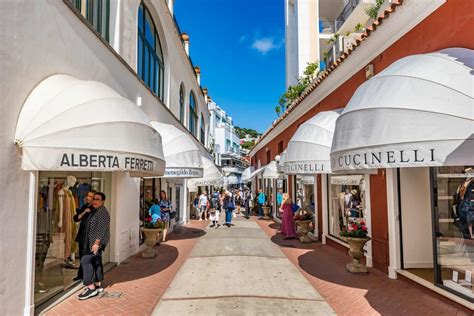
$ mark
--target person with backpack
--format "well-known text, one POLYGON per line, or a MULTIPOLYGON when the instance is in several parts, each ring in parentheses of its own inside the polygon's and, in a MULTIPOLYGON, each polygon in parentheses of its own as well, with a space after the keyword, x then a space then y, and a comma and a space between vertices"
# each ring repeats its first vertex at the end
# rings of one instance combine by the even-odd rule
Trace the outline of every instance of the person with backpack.
POLYGON ((212 225, 209 227, 215 227, 216 229, 221 225, 218 223, 219 219, 219 211, 220 201, 219 192, 214 192, 212 195, 210 202, 210 211, 209 209, 210 217, 211 222, 212 220, 212 225))
POLYGON ((235 201, 234 197, 231 192, 227 191, 225 191, 225 196, 223 202, 223 206, 225 210, 225 225, 228 227, 234 226, 231 224, 233 215, 233 211, 235 208, 235 201))

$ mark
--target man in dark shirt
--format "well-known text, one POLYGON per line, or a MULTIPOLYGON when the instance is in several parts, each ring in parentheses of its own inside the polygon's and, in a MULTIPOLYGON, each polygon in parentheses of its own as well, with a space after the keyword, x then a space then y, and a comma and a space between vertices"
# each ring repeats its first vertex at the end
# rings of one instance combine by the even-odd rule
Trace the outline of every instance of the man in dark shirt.
POLYGON ((77 297, 81 300, 83 300, 96 296, 103 290, 101 282, 103 281, 103 268, 101 256, 102 252, 107 245, 110 239, 110 212, 105 208, 104 204, 106 196, 101 192, 96 192, 92 202, 93 209, 86 221, 84 235, 84 245, 83 250, 85 254, 81 259, 81 263, 83 270, 83 284, 86 286, 83 292, 77 297))
MULTIPOLYGON (((85 224, 89 216, 92 209, 92 202, 94 195, 97 191, 91 190, 86 195, 84 198, 84 202, 83 206, 77 209, 75 214, 73 218, 75 222, 80 222, 79 229, 75 240, 79 245, 79 260, 84 254, 84 238, 85 224)), ((75 281, 82 280, 83 274, 83 270, 81 264, 79 267, 77 276, 73 280, 75 281)))

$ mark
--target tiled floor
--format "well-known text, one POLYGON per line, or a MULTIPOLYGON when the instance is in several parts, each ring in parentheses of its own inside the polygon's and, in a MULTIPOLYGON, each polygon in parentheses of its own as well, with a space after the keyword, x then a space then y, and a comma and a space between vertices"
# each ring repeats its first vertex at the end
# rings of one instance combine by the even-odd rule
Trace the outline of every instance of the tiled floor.
POLYGON ((120 292, 124 293, 118 298, 94 298, 84 301, 79 301, 75 295, 70 297, 47 312, 46 315, 122 315, 150 315, 168 286, 200 237, 205 233, 204 229, 208 222, 193 221, 192 223, 182 228, 180 232, 170 234, 168 241, 157 247, 159 254, 155 259, 143 259, 138 255, 133 256, 106 275, 105 285, 108 292, 120 292))
POLYGON ((302 244, 296 240, 284 240, 280 234, 276 234, 279 225, 269 221, 257 221, 260 226, 270 237, 273 242, 280 246, 283 252, 296 266, 323 297, 339 315, 469 315, 473 315, 468 310, 441 299, 430 291, 402 280, 391 280, 384 274, 375 269, 371 269, 369 274, 351 274, 345 270, 345 264, 351 260, 348 255, 334 248, 320 243, 302 244))

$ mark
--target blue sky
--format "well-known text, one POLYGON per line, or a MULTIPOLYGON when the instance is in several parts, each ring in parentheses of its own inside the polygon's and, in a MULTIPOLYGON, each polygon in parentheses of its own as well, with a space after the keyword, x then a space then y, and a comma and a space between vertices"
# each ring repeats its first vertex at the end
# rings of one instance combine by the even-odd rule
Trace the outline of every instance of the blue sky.
POLYGON ((242 127, 253 128, 260 132, 264 132, 277 116, 274 109, 278 102, 279 96, 284 92, 285 86, 284 25, 284 0, 175 0, 175 12, 181 31, 190 35, 190 51, 193 64, 201 67, 201 85, 208 88, 211 98, 233 117, 235 125, 242 127))

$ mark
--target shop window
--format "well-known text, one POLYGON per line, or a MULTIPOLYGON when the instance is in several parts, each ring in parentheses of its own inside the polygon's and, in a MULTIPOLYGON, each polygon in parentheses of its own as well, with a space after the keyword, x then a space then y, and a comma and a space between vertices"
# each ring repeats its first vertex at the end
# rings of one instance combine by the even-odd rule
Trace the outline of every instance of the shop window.
POLYGON ((161 44, 158 33, 150 13, 146 6, 141 2, 138 12, 138 42, 137 71, 138 75, 156 96, 161 100, 163 100, 164 88, 164 62, 161 44))
POLYGON ((474 298, 473 286, 474 258, 474 216, 474 166, 468 167, 445 167, 433 168, 432 173, 434 222, 435 264, 435 283, 473 302, 474 298))
POLYGON ((287 180, 285 179, 277 179, 276 182, 276 201, 275 216, 279 218, 281 218, 281 215, 279 209, 281 205, 283 196, 284 193, 288 193, 287 180))
POLYGON ((184 85, 182 82, 180 86, 179 97, 179 115, 180 121, 183 125, 185 121, 185 90, 184 85))
MULTIPOLYGON (((79 264, 79 247, 75 240, 77 233, 78 225, 74 222, 73 217, 76 213, 76 209, 83 206, 88 192, 92 190, 104 192, 107 197, 105 203, 106 208, 111 212, 111 174, 100 172, 39 172, 37 197, 36 228, 35 274, 35 284, 34 299, 35 305, 40 305, 54 296, 70 288, 76 282, 72 279, 76 277, 79 264)), ((109 261, 110 247, 106 247, 102 257, 104 265, 109 261)))
POLYGON ((201 113, 200 131, 200 140, 202 144, 205 144, 205 124, 204 117, 201 113))
POLYGON ((342 175, 334 176, 330 175, 328 183, 328 213, 329 234, 336 238, 340 238, 340 232, 348 227, 348 224, 352 222, 357 222, 366 221, 366 197, 365 180, 364 175, 342 175))
POLYGON ((193 92, 191 90, 189 98, 189 131, 195 136, 196 136, 197 130, 197 122, 198 118, 196 106, 196 100, 193 92))
POLYGON ((110 9, 110 0, 69 0, 73 7, 80 12, 100 35, 107 41, 109 41, 109 31, 110 9))

